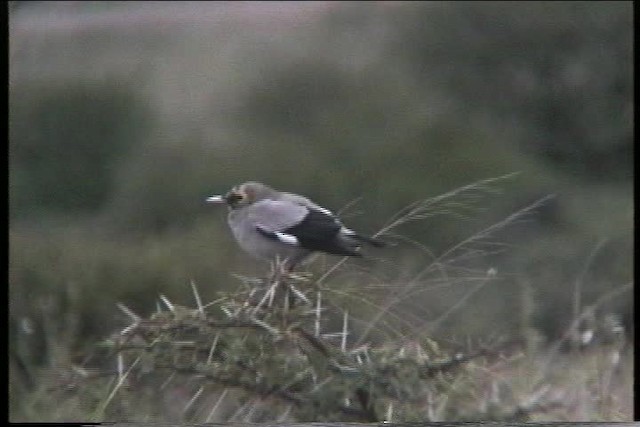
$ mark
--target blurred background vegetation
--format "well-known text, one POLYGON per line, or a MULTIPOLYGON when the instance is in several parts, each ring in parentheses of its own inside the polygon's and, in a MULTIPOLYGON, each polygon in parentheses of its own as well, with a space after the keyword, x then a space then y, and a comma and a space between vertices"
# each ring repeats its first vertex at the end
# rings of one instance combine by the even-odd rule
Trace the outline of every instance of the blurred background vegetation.
MULTIPOLYGON (((434 331, 442 337, 518 333, 522 288, 528 287, 534 306, 531 325, 549 342, 561 336, 574 316, 577 287, 582 306, 632 279, 632 177, 633 133, 632 2, 9 2, 9 237, 10 347, 12 373, 68 362, 124 323, 114 304, 119 301, 144 314, 153 311, 160 292, 178 303, 191 303, 190 280, 197 282, 204 299, 213 299, 217 291, 237 286, 230 274, 259 275, 267 268, 239 251, 226 227, 226 211, 205 206, 202 199, 246 180, 260 180, 280 189, 302 193, 337 212, 358 198, 345 214, 354 228, 373 233, 405 205, 490 177, 520 172, 466 221, 446 216, 408 224, 398 231, 437 254, 549 193, 556 195, 523 222, 501 231, 496 239, 510 245, 509 251, 476 262, 484 268, 496 267, 501 279, 472 296, 469 308, 434 331)), ((381 255, 386 262, 365 264, 392 280, 404 281, 428 261, 418 248, 400 244, 381 255)), ((436 318, 469 290, 462 287, 422 294, 420 313, 436 318)), ((602 312, 619 314, 631 330, 633 306, 627 293, 609 301, 602 312)))

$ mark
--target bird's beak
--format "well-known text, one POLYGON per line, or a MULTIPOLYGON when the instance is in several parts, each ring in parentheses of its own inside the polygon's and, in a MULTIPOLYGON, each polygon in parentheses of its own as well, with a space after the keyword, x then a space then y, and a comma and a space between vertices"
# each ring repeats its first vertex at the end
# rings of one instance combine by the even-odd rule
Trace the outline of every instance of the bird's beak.
POLYGON ((215 195, 207 198, 205 200, 206 203, 219 204, 227 203, 224 197, 220 195, 215 195))

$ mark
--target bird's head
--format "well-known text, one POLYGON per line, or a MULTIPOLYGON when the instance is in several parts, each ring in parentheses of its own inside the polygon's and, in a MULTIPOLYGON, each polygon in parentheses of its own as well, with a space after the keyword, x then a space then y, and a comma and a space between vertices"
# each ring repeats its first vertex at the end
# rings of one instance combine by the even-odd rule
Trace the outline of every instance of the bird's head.
POLYGON ((257 201, 267 198, 276 191, 261 183, 251 181, 235 186, 224 195, 220 195, 212 196, 206 199, 206 203, 225 203, 232 209, 238 209, 251 204, 257 201))

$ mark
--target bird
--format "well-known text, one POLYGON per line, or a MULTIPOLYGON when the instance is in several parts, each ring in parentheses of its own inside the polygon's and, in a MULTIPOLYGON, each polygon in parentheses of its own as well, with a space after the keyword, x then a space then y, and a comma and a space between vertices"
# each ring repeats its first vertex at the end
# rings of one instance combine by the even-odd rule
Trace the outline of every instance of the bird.
POLYGON ((340 219, 331 211, 298 194, 278 191, 265 184, 254 181, 249 181, 231 188, 226 194, 211 196, 205 199, 206 203, 215 204, 227 204, 229 211, 227 220, 232 233, 240 247, 255 258, 272 261, 282 259, 284 271, 291 271, 312 254, 318 252, 342 256, 361 257, 360 248, 365 244, 375 247, 384 247, 386 243, 376 238, 359 234, 343 225, 340 219))

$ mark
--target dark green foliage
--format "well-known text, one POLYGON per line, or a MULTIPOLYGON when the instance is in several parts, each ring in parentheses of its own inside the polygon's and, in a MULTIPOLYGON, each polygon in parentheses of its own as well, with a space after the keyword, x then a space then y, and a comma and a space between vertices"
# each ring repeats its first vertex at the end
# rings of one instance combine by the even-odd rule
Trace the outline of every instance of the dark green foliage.
POLYGON ((484 119, 518 129, 519 144, 527 151, 549 162, 552 166, 593 182, 623 182, 630 179, 632 172, 632 108, 631 95, 633 91, 632 66, 632 7, 630 2, 611 2, 595 6, 587 2, 540 2, 518 3, 490 2, 447 2, 430 5, 414 5, 396 10, 404 25, 398 28, 398 38, 389 48, 396 58, 401 59, 415 79, 430 81, 453 97, 461 115, 477 115, 484 119))
POLYGON ((147 137, 150 129, 151 113, 131 87, 115 83, 83 83, 61 84, 52 87, 42 84, 30 84, 14 85, 10 91, 10 180, 11 214, 13 218, 32 217, 38 218, 48 213, 60 213, 95 212, 102 208, 113 190, 113 182, 119 164, 142 139, 147 137))
MULTIPOLYGON (((385 341, 383 345, 354 345, 358 333, 347 327, 349 317, 341 306, 327 300, 332 291, 307 274, 273 274, 269 279, 243 278, 241 290, 217 296, 213 302, 203 301, 194 285, 195 309, 175 304, 163 297, 163 308, 143 319, 124 306, 119 307, 129 318, 129 325, 86 353, 78 365, 62 364, 46 382, 61 407, 73 411, 86 411, 91 421, 167 421, 184 423, 223 421, 269 422, 285 420, 299 422, 394 422, 486 420, 508 422, 536 420, 555 410, 570 411, 570 402, 543 391, 554 386, 563 391, 563 385, 552 385, 558 374, 549 377, 543 358, 495 344, 471 351, 447 350, 425 335, 385 341), (330 324, 340 318, 343 327, 335 329, 330 324)), ((586 365, 613 351, 620 355, 626 341, 621 337, 595 350, 595 356, 586 351, 572 355, 572 363, 586 365)), ((36 396, 32 404, 14 402, 15 407, 38 412, 45 409, 48 401, 36 396)), ((610 376, 616 365, 599 362, 603 372, 610 376)), ((601 396, 602 405, 609 401, 601 396)))
MULTIPOLYGON (((378 422, 385 419, 385 413, 392 405, 395 420, 407 421, 424 419, 424 405, 428 394, 448 394, 457 378, 470 375, 464 365, 482 355, 447 355, 431 340, 424 338, 424 344, 417 341, 371 348, 367 345, 349 352, 334 343, 321 329, 314 333, 315 322, 341 312, 340 307, 324 306, 314 309, 315 291, 322 292, 322 287, 311 286, 310 281, 287 276, 275 276, 269 280, 252 280, 247 290, 223 296, 205 308, 195 309, 172 305, 169 310, 156 313, 148 319, 138 319, 123 331, 115 334, 103 345, 121 355, 132 371, 127 373, 146 383, 155 382, 169 375, 198 383, 209 391, 230 389, 240 391, 240 400, 248 403, 257 398, 270 402, 270 410, 263 414, 266 420, 275 419, 287 406, 291 406, 291 416, 298 421, 341 421, 378 422)), ((101 406, 104 413, 98 413, 99 419, 119 419, 118 412, 112 410, 121 406, 119 397, 101 406)), ((91 380, 84 380, 79 386, 90 386, 91 380)), ((459 414, 453 413, 451 419, 459 419, 459 414)))

